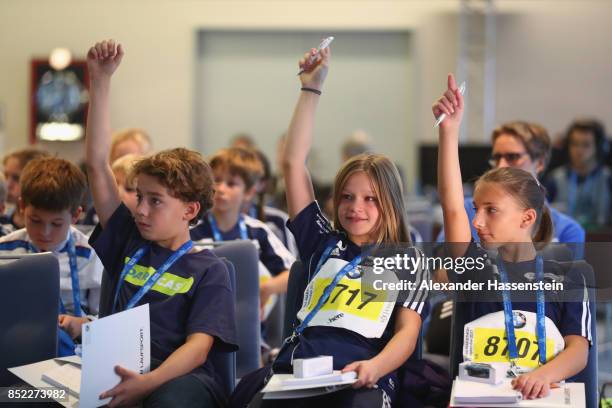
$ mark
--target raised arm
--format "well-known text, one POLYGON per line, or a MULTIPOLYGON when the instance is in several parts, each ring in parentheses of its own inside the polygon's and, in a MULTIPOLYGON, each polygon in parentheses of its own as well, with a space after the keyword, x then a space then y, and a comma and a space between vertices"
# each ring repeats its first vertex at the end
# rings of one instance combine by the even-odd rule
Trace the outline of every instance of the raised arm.
MULTIPOLYGON (((283 162, 283 168, 289 217, 292 219, 304 208, 314 200, 314 191, 309 172, 306 166, 306 161, 312 145, 312 136, 316 110, 320 96, 310 91, 301 91, 289 127, 283 162)), ((330 55, 330 51, 327 47, 321 51, 317 60, 312 64, 308 64, 308 59, 316 50, 312 50, 304 56, 299 65, 304 71, 300 76, 302 87, 321 91, 324 80, 327 74, 330 55)))
MULTIPOLYGON (((453 74, 448 75, 448 88, 443 95, 434 103, 432 110, 434 115, 437 119, 443 112, 446 117, 439 127, 438 168, 438 191, 443 211, 444 227, 446 242, 461 243, 470 242, 471 238, 469 219, 464 206, 463 190, 458 151, 459 147, 459 130, 464 109, 463 97, 458 89, 453 74)), ((464 254, 466 248, 452 248, 452 255, 459 256, 464 254)))
POLYGON ((110 91, 111 77, 119 65, 123 56, 123 50, 121 45, 111 40, 98 43, 89 50, 87 56, 87 62, 90 78, 90 97, 86 136, 86 160, 89 184, 91 189, 95 208, 101 224, 103 228, 121 202, 115 179, 110 166, 109 160, 111 140, 110 117, 110 91))

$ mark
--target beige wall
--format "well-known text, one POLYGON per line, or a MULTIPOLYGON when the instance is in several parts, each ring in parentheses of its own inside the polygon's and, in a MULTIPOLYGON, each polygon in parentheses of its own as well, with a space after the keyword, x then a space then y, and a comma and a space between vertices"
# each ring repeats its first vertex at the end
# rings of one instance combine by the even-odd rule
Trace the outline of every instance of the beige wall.
MULTIPOLYGON (((82 57, 89 45, 98 39, 112 37, 122 41, 127 51, 127 56, 113 84, 112 125, 117 128, 135 125, 149 129, 158 148, 180 145, 193 146, 195 69, 196 36, 199 29, 244 29, 329 31, 334 29, 410 31, 414 34, 415 90, 414 140, 435 140, 435 134, 431 128, 430 104, 443 89, 446 72, 455 71, 457 58, 457 13, 460 2, 452 0, 285 0, 250 1, 166 0, 54 0, 1 0, 0 5, 0 105, 5 124, 0 149, 5 150, 24 145, 27 139, 28 123, 29 62, 32 57, 44 56, 55 46, 66 46, 82 57)), ((552 133, 560 131, 575 114, 593 114, 602 118, 612 130, 612 87, 607 76, 612 66, 612 46, 609 24, 612 19, 612 2, 593 0, 552 0, 530 1, 501 0, 496 3, 501 15, 497 35, 496 122, 517 118, 535 119, 549 127, 552 133)), ((74 158, 83 150, 78 143, 51 146, 63 155, 74 158)), ((469 135, 466 140, 484 140, 487 135, 469 135)))
POLYGON ((612 1, 562 1, 502 2, 503 19, 497 25, 497 40, 496 118, 497 122, 519 119, 532 120, 542 123, 553 135, 563 131, 572 119, 578 116, 590 115, 597 117, 605 123, 608 134, 612 134, 612 82, 609 77, 612 72, 612 1))
MULTIPOLYGON (((29 62, 32 57, 45 56, 55 46, 67 46, 78 56, 83 57, 88 47, 97 40, 111 37, 120 40, 125 46, 127 55, 114 81, 111 112, 113 128, 135 125, 149 129, 158 148, 180 145, 192 146, 195 50, 197 29, 320 29, 339 28, 352 29, 401 30, 417 27, 422 16, 441 10, 452 10, 457 6, 455 1, 381 1, 377 0, 335 1, 232 1, 109 0, 105 1, 64 0, 48 1, 20 0, 2 0, 0 4, 0 103, 5 109, 4 150, 21 146, 27 141, 28 123, 29 62)), ((83 150, 79 143, 67 145, 54 143, 51 148, 73 158, 83 150)))

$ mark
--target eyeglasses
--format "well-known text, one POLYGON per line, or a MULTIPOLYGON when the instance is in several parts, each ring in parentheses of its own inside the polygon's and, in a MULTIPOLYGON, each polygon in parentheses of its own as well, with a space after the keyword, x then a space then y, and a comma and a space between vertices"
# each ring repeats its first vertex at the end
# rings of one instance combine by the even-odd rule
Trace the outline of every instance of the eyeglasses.
POLYGON ((529 153, 523 152, 519 153, 513 152, 511 153, 497 153, 493 154, 489 160, 489 164, 493 167, 495 167, 498 165, 502 158, 510 165, 514 165, 524 156, 529 153))

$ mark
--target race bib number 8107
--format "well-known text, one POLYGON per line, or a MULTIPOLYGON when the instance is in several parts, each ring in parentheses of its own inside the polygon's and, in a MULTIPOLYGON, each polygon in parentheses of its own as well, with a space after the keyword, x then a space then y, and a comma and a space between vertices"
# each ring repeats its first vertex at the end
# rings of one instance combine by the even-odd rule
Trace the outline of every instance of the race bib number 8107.
MULTIPOLYGON (((509 362, 508 344, 505 329, 487 328, 474 328, 473 351, 473 356, 472 361, 479 362, 509 362)), ((518 359, 517 363, 519 366, 536 368, 539 364, 539 349, 536 335, 527 331, 515 330, 518 359)), ((554 340, 546 338, 546 362, 554 356, 555 349, 554 340)))

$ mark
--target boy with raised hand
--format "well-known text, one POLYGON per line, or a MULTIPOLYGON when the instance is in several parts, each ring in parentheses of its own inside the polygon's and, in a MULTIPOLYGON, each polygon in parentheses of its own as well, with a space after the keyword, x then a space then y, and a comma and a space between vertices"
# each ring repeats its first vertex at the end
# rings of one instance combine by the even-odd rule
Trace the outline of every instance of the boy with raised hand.
POLYGON ((112 40, 98 43, 88 51, 87 60, 91 81, 86 145, 88 173, 95 207, 100 220, 90 239, 114 285, 114 313, 149 302, 150 310, 152 371, 142 375, 117 366, 116 371, 122 380, 117 386, 103 393, 100 398, 112 397, 110 407, 132 405, 142 402, 144 406, 201 407, 220 407, 226 398, 215 368, 207 357, 213 347, 229 350, 237 349, 233 294, 226 266, 209 250, 193 250, 188 228, 212 205, 213 183, 211 169, 198 153, 185 149, 166 150, 138 161, 132 171, 136 180, 138 201, 134 215, 122 204, 108 159, 111 139, 109 109, 110 79, 123 57, 123 48, 112 40))
POLYGON ((98 313, 103 266, 88 242, 88 237, 73 226, 82 212, 80 204, 86 189, 86 178, 77 166, 63 159, 42 156, 29 162, 23 169, 20 176, 20 196, 17 203, 17 209, 25 223, 25 227, 0 238, 0 254, 5 255, 9 254, 32 253, 50 251, 57 257, 60 268, 60 303, 59 326, 64 330, 59 332, 59 343, 58 355, 63 356, 74 354, 74 344, 72 339, 79 334, 76 328, 89 321, 90 317, 98 313))

